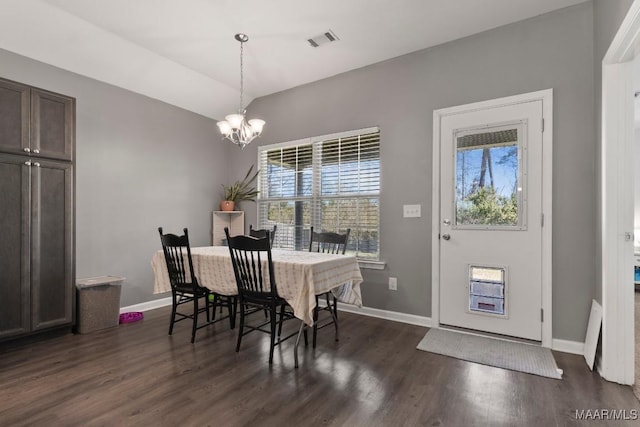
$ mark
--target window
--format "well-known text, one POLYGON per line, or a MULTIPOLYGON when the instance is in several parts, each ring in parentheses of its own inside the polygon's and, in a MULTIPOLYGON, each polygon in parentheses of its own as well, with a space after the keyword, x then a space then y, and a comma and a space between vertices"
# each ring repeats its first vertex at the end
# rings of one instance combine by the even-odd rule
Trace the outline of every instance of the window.
POLYGON ((525 136, 526 120, 511 124, 457 131, 454 136, 456 141, 455 178, 456 182, 455 217, 454 229, 498 228, 519 230, 526 229, 524 202, 526 194, 525 178, 527 174, 523 157, 527 149, 525 136))
POLYGON ((362 130, 307 139, 280 144, 259 147, 259 165, 260 169, 258 205, 258 224, 260 228, 272 228, 278 225, 274 247, 296 250, 307 250, 309 241, 309 229, 312 225, 315 231, 330 231, 345 233, 347 228, 352 229, 346 251, 364 260, 379 260, 380 133, 377 127, 362 130))

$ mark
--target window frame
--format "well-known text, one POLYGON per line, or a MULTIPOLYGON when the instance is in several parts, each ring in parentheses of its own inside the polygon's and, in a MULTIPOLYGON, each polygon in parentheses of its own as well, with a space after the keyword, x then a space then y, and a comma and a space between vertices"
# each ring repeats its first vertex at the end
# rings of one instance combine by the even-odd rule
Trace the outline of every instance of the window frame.
MULTIPOLYGON (((258 226, 262 227, 261 207, 264 203, 284 201, 306 200, 310 202, 311 210, 311 222, 314 227, 319 224, 320 208, 323 200, 360 199, 377 199, 377 223, 376 227, 377 237, 377 250, 374 257, 357 257, 361 267, 377 269, 384 268, 384 263, 380 261, 381 250, 380 233, 380 206, 381 194, 380 183, 377 192, 366 192, 355 194, 321 195, 320 175, 322 165, 322 143, 337 139, 342 139, 375 133, 378 133, 378 163, 381 159, 380 128, 376 126, 342 132, 328 134, 272 144, 258 146, 257 161, 258 167, 262 168, 262 161, 264 153, 273 150, 281 149, 298 146, 310 145, 312 154, 312 175, 311 179, 312 185, 311 196, 297 196, 288 198, 284 197, 262 198, 262 191, 258 195, 256 201, 256 214, 258 226)), ((262 190, 265 184, 264 180, 266 171, 261 170, 258 177, 258 189, 262 190)), ((379 181, 381 173, 381 166, 379 163, 377 172, 379 181)))

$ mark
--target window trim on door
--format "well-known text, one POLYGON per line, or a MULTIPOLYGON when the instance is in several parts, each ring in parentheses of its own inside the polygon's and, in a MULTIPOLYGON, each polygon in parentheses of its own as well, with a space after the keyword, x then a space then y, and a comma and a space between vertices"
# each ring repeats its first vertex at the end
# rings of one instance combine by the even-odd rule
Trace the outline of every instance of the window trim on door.
MULTIPOLYGON (((432 193, 432 252, 431 263, 432 267, 431 320, 431 327, 440 328, 440 279, 439 275, 440 255, 440 189, 441 185, 440 172, 440 155, 441 121, 446 116, 482 109, 493 108, 535 101, 542 101, 542 116, 544 121, 542 141, 543 172, 542 183, 542 210, 540 219, 543 223, 542 232, 542 308, 543 312, 542 333, 542 346, 551 349, 553 345, 552 328, 552 177, 553 127, 553 88, 539 91, 436 110, 433 113, 432 162, 433 160, 432 193)), ((533 217, 528 220, 533 221, 533 217)))

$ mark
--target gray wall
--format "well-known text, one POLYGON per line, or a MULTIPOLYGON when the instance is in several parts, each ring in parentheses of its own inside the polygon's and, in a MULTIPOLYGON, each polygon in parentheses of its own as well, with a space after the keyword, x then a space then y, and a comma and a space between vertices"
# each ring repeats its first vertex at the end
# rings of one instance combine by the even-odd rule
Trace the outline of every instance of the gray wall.
MULTIPOLYGON (((593 4, 594 12, 594 55, 595 83, 596 117, 595 116, 598 153, 601 153, 601 132, 602 92, 602 61, 608 49, 633 1, 634 0, 594 0, 593 4)), ((596 272, 597 277, 601 278, 601 243, 599 240, 594 262, 597 267, 596 272)), ((598 207, 597 236, 601 235, 600 207, 601 195, 598 190, 598 207)), ((595 297, 598 301, 602 302, 602 288, 598 279, 598 285, 596 289, 595 297)), ((597 183, 601 181, 600 163, 597 164, 597 183)))
MULTIPOLYGON (((435 109, 550 88, 554 88, 553 274, 554 338, 583 341, 591 300, 595 292, 596 202, 596 157, 593 56, 593 6, 589 2, 394 59, 255 100, 249 107, 249 116, 261 116, 267 121, 263 136, 242 152, 234 152, 233 164, 236 170, 243 171, 257 159, 257 146, 375 125, 381 126, 382 191, 381 196, 381 258, 388 263, 385 271, 364 270, 363 301, 365 306, 425 316, 431 316, 431 250, 432 122, 435 109), (422 219, 402 218, 402 204, 422 204, 422 219), (398 277, 398 291, 388 291, 388 276, 398 277)), ((247 208, 247 223, 256 221, 256 209, 247 208)))
POLYGON ((153 277, 150 260, 154 252, 161 248, 157 228, 162 225, 167 232, 180 232, 184 226, 189 228, 192 246, 210 245, 211 236, 211 212, 220 199, 220 186, 228 172, 227 160, 230 148, 220 141, 214 121, 156 100, 62 70, 0 49, 0 76, 75 97, 77 101, 76 215, 76 277, 81 278, 108 274, 126 277, 121 302, 122 307, 160 297, 152 295, 153 277))
MULTIPOLYGON (((618 29, 634 0, 593 0, 594 16, 594 43, 595 55, 596 73, 601 72, 601 62, 606 52, 618 30, 618 29)), ((597 81, 596 87, 601 87, 601 81, 597 81)))

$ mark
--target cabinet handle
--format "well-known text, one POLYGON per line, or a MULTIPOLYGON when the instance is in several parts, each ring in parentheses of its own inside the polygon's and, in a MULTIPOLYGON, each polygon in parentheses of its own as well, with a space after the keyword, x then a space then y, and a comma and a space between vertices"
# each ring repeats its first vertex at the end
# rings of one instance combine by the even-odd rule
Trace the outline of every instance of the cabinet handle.
POLYGON ((24 164, 28 166, 31 166, 32 165, 31 161, 26 161, 24 164))
POLYGON ((23 147, 23 151, 27 153, 30 153, 31 151, 29 147, 25 147, 24 149, 23 147))
POLYGON ((32 164, 36 167, 40 167, 41 166, 39 162, 35 162, 32 164))
POLYGON ((39 149, 35 149, 34 148, 33 153, 38 154, 40 153, 40 150, 39 149))

